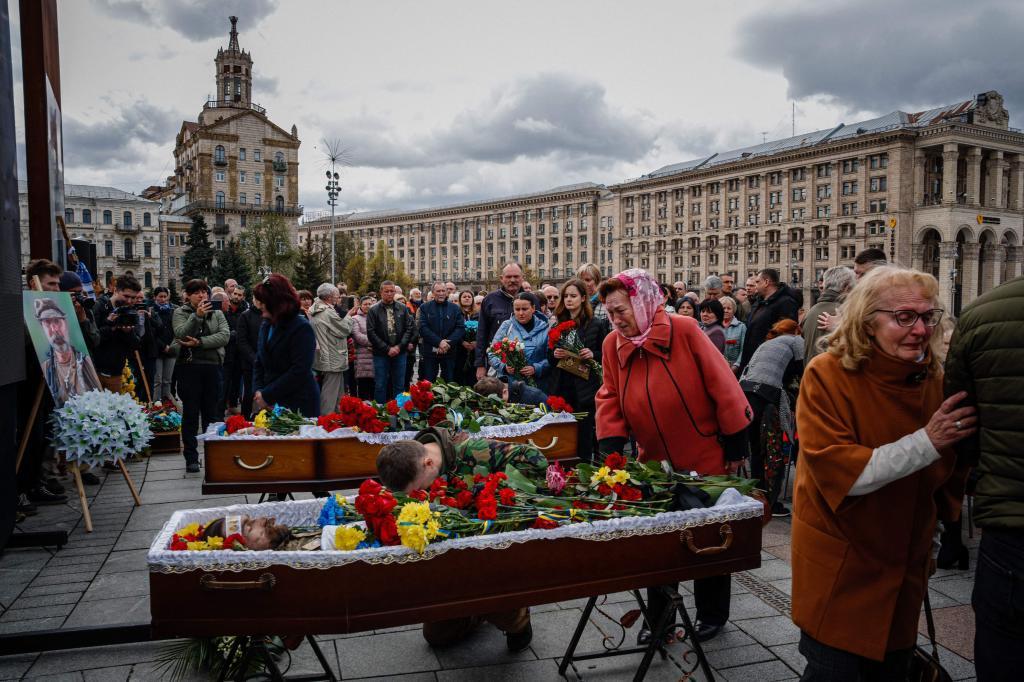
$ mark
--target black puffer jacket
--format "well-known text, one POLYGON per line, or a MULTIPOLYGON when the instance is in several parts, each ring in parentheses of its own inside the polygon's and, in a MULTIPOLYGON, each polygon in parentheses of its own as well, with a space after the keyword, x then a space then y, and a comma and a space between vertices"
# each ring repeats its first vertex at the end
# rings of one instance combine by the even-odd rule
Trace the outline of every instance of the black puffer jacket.
POLYGON ((740 364, 741 368, 745 367, 756 349, 765 341, 767 334, 775 323, 787 318, 797 322, 799 310, 801 305, 798 294, 786 284, 780 282, 779 287, 775 293, 765 299, 760 299, 752 305, 751 311, 746 320, 747 330, 740 364))
POLYGON ((959 456, 976 465, 978 480, 975 491, 975 521, 978 526, 1024 531, 1024 449, 1020 446, 1024 438, 1024 277, 1018 277, 980 297, 964 310, 952 339, 946 362, 946 396, 967 390, 969 403, 977 406, 979 427, 975 435, 958 443, 956 449, 959 456))
MULTIPOLYGON (((562 396, 575 395, 574 407, 586 412, 594 413, 594 398, 602 383, 600 375, 592 367, 589 377, 585 380, 570 372, 557 368, 558 359, 554 358, 554 352, 549 348, 548 355, 551 371, 548 383, 551 394, 562 396)), ((600 365, 602 361, 602 345, 610 330, 607 318, 593 318, 578 332, 585 347, 593 351, 595 361, 600 365)))
POLYGON ((255 363, 260 329, 264 321, 260 310, 255 307, 251 307, 239 316, 235 329, 236 354, 242 368, 251 370, 255 363))

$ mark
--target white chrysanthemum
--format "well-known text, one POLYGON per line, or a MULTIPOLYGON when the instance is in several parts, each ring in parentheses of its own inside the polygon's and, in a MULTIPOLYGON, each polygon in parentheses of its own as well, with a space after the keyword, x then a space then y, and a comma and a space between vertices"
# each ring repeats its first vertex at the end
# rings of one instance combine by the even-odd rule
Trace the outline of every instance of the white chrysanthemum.
POLYGON ((54 444, 57 449, 65 451, 67 460, 96 467, 106 460, 121 460, 144 449, 152 438, 148 420, 141 406, 128 394, 117 394, 104 390, 98 391, 94 390, 71 399, 53 412, 54 444))

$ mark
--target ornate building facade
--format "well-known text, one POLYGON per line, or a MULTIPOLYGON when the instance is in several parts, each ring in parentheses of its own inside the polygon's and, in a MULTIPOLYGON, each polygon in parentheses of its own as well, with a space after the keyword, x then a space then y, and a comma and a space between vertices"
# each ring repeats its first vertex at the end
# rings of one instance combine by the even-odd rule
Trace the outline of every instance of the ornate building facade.
MULTIPOLYGON (((554 188, 543 192, 416 211, 359 213, 335 218, 337 228, 352 235, 360 252, 370 259, 381 240, 403 264, 408 274, 416 281, 427 285, 432 279, 451 280, 463 285, 481 285, 494 280, 496 272, 508 261, 518 261, 545 280, 560 280, 570 277, 580 265, 598 259, 598 245, 610 231, 612 197, 603 186, 591 182, 554 188)), ((300 240, 310 237, 330 244, 331 219, 327 217, 306 222, 300 230, 300 240)))
POLYGON ((303 209, 298 203, 298 152, 301 143, 294 124, 288 132, 267 118, 265 109, 252 101, 253 60, 250 54, 239 46, 236 17, 230 17, 231 27, 228 47, 219 49, 215 59, 216 96, 205 103, 196 121, 184 121, 175 141, 175 174, 167 180, 174 193, 168 208, 174 214, 187 216, 202 215, 215 236, 221 239, 236 235, 247 226, 271 214, 281 215, 293 232, 303 209))
POLYGON ((856 253, 867 247, 882 248, 893 261, 931 272, 941 281, 943 303, 954 310, 1003 281, 1021 274, 1022 221, 1024 217, 1024 133, 1008 128, 1008 116, 999 93, 989 92, 967 101, 918 113, 893 112, 879 118, 722 153, 663 168, 637 179, 610 186, 618 199, 618 249, 614 268, 644 267, 665 281, 683 280, 697 286, 706 275, 730 273, 740 282, 763 267, 774 267, 807 297, 826 268, 851 264, 856 253))
MULTIPOLYGON (((105 284, 114 277, 126 274, 134 275, 147 289, 163 283, 162 258, 162 241, 159 203, 112 187, 65 184, 65 223, 72 239, 87 241, 96 246, 96 271, 90 274, 105 284)), ((20 182, 19 191, 23 266, 27 264, 29 251, 28 236, 27 186, 20 182)))

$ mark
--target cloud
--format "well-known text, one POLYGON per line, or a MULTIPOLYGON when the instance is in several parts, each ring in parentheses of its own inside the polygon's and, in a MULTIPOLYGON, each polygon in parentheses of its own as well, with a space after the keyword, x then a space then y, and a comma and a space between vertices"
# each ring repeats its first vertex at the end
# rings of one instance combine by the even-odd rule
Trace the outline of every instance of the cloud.
POLYGON ((258 98, 266 96, 274 96, 278 94, 279 84, 279 79, 275 77, 263 74, 257 71, 253 76, 253 94, 254 98, 258 98))
POLYGON ((1024 25, 1024 4, 1010 0, 977 0, 969 5, 955 0, 905 0, 896 6, 886 0, 862 0, 856 3, 820 3, 781 10, 763 9, 741 21, 737 39, 739 57, 753 66, 770 71, 781 68, 789 85, 789 96, 798 99, 819 95, 829 96, 851 109, 880 112, 921 108, 967 100, 977 93, 995 89, 1002 93, 1011 112, 1024 104, 1024 72, 1019 67, 1017 48, 1024 25))
POLYGON ((188 40, 199 42, 219 36, 226 36, 231 28, 226 18, 232 15, 239 16, 243 27, 253 28, 263 19, 275 10, 276 6, 273 0, 220 0, 214 3, 203 0, 94 0, 95 5, 110 16, 130 22, 170 28, 188 40))
POLYGON ((353 165, 380 168, 417 168, 468 161, 505 163, 521 158, 561 157, 569 163, 595 160, 636 160, 651 151, 660 128, 647 114, 617 110, 607 102, 605 89, 598 83, 562 74, 542 74, 519 80, 495 90, 481 103, 453 117, 451 122, 439 130, 410 135, 401 133, 384 117, 365 111, 335 125, 347 140, 353 140, 353 165))
POLYGON ((116 113, 113 117, 101 121, 87 122, 70 115, 63 117, 63 136, 66 164, 70 167, 109 168, 124 164, 136 164, 148 146, 156 146, 168 155, 182 118, 178 114, 140 100, 118 107, 111 104, 116 113))

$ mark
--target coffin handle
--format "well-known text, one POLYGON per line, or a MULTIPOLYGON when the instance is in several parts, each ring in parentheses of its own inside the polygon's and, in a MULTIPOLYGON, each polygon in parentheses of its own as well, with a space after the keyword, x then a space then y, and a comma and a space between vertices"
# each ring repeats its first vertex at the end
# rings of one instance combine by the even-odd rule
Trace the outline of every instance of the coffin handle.
POLYGON ((733 532, 729 523, 723 523, 720 528, 720 534, 723 540, 722 545, 702 548, 699 548, 695 545, 693 532, 689 529, 684 529, 681 533, 681 540, 683 540, 690 551, 697 555, 712 555, 721 553, 727 551, 731 546, 733 539, 733 532))
POLYGON ((202 589, 211 591, 216 590, 259 590, 270 591, 276 584, 276 577, 271 573, 261 573, 257 579, 245 581, 231 581, 219 580, 214 575, 208 574, 204 574, 200 579, 200 585, 202 589))
POLYGON ((559 441, 559 436, 553 436, 549 444, 545 446, 541 446, 535 443, 535 441, 531 438, 528 439, 528 444, 537 449, 543 451, 549 450, 555 447, 559 441))
POLYGON ((244 469, 254 471, 265 468, 271 465, 274 460, 273 455, 267 455, 265 460, 261 463, 256 465, 251 465, 244 462, 240 456, 235 456, 234 458, 235 464, 244 469))

